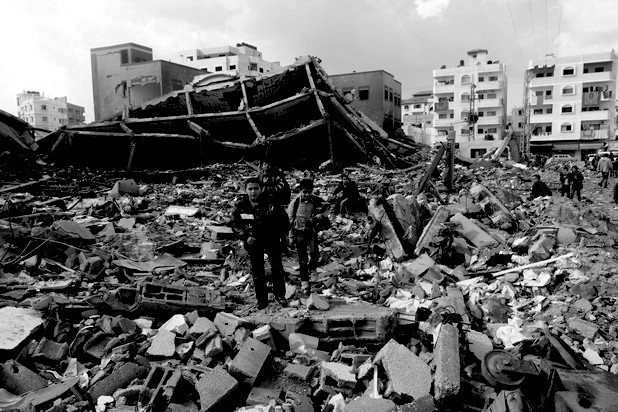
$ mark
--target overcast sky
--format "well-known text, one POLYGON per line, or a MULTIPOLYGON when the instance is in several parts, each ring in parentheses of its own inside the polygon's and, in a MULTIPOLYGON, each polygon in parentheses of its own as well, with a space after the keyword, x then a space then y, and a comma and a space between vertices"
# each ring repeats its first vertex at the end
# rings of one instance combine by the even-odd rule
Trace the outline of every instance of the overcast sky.
POLYGON ((86 107, 86 121, 94 119, 89 49, 133 41, 152 48, 155 59, 173 59, 181 49, 204 48, 247 42, 258 47, 265 60, 291 64, 295 57, 308 54, 319 57, 328 74, 383 69, 393 74, 403 85, 403 98, 409 98, 415 91, 431 89, 433 69, 456 66, 460 59, 467 59, 466 51, 478 48, 488 49, 490 59, 506 63, 509 80, 509 107, 521 104, 523 73, 530 59, 544 57, 548 52, 561 56, 612 50, 618 41, 618 1, 612 0, 175 0, 100 0, 21 0, 2 2, 3 22, 0 26, 1 51, 0 76, 0 109, 17 114, 16 94, 24 90, 36 90, 50 97, 68 96, 69 102, 86 107))

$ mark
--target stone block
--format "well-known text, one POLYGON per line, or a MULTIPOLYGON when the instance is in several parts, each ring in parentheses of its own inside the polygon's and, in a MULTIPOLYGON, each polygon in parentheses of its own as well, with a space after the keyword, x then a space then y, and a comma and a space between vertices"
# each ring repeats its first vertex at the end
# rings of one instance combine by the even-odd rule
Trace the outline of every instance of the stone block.
POLYGON ((159 330, 166 330, 182 335, 189 329, 189 327, 185 318, 184 315, 178 314, 172 316, 169 320, 159 327, 159 330))
POLYGON ((11 305, 0 308, 0 354, 3 351, 10 351, 18 347, 21 343, 25 341, 42 325, 43 321, 39 312, 32 309, 12 307, 11 305))
POLYGON ((388 399, 375 398, 363 397, 359 397, 347 404, 345 408, 345 412, 391 412, 396 410, 397 406, 394 402, 388 399))
POLYGON ((593 323, 587 321, 579 318, 574 317, 568 319, 567 322, 569 328, 573 330, 582 336, 591 339, 593 339, 599 329, 598 326, 593 323))
POLYGON ((460 373, 459 340, 458 331, 455 326, 448 324, 442 324, 439 329, 439 333, 434 350, 434 361, 436 365, 436 369, 434 379, 434 391, 436 400, 441 400, 458 394, 460 389, 460 373))
POLYGON ((217 367, 210 371, 205 372, 195 386, 200 397, 201 412, 216 411, 220 404, 234 392, 238 386, 238 382, 229 374, 221 368, 217 367))
POLYGON ((234 235, 232 229, 226 226, 221 226, 207 225, 206 228, 210 231, 212 240, 216 240, 233 239, 234 235))
POLYGON ((479 360, 483 361, 487 353, 493 350, 493 345, 491 340, 488 336, 483 333, 471 330, 466 333, 466 336, 469 343, 469 349, 479 360))
POLYGON ((216 333, 217 329, 215 324, 207 318, 199 317, 195 321, 189 330, 190 335, 196 335, 198 336, 211 331, 216 333))
POLYGON ((306 381, 310 378, 312 374, 315 369, 315 366, 310 366, 299 364, 289 363, 284 370, 284 373, 290 376, 306 381))
POLYGON ((570 228, 560 227, 557 232, 556 238, 559 245, 567 246, 573 243, 577 240, 577 234, 571 229, 570 228))
POLYGON ((148 347, 147 353, 149 356, 158 357, 172 357, 174 354, 176 349, 175 340, 176 335, 172 332, 163 329, 158 331, 158 332, 154 337, 149 348, 148 347))
POLYGON ((134 363, 129 362, 123 364, 119 367, 115 367, 108 376, 97 382, 89 389, 88 393, 93 401, 94 403, 101 396, 105 395, 110 396, 117 390, 126 386, 133 380, 137 378, 142 378, 146 377, 149 371, 145 368, 134 363))
POLYGON ((328 301, 327 301, 316 293, 312 293, 308 299, 307 300, 307 307, 310 309, 314 308, 315 309, 319 310, 324 311, 328 310, 330 305, 329 305, 328 301))
POLYGON ((393 391, 398 394, 411 396, 416 399, 429 394, 432 382, 431 371, 428 365, 404 346, 391 339, 378 353, 375 358, 374 363, 381 363, 391 381, 393 391))
POLYGON ((214 357, 218 355, 223 352, 223 343, 222 339, 220 335, 216 335, 209 341, 204 350, 204 357, 214 357))
POLYGON ((246 403, 247 406, 267 404, 272 400, 281 400, 282 390, 280 389, 270 388, 254 387, 249 394, 246 403))
POLYGON ((251 337, 245 341, 237 354, 232 361, 229 368, 230 373, 241 376, 251 385, 253 385, 270 353, 271 349, 269 346, 251 337))
POLYGON ((589 300, 585 299, 582 298, 574 302, 573 305, 579 310, 585 313, 589 312, 593 309, 593 305, 591 304, 589 300))
POLYGON ((457 229, 468 241, 478 248, 484 248, 497 246, 498 242, 483 230, 471 220, 459 213, 458 213, 450 219, 450 221, 459 223, 461 227, 457 229))
POLYGON ((20 395, 27 392, 37 390, 47 386, 48 382, 36 373, 28 368, 13 360, 7 360, 2 366, 0 370, 0 387, 4 388, 15 395, 20 395))
POLYGON ((233 336, 235 331, 242 323, 242 319, 230 313, 218 312, 214 320, 214 323, 220 332, 224 337, 233 336))
POLYGON ((320 379, 321 383, 325 383, 326 378, 332 378, 337 382, 337 386, 341 387, 354 388, 356 384, 356 377, 353 371, 352 366, 346 364, 335 362, 321 362, 321 374, 320 379))

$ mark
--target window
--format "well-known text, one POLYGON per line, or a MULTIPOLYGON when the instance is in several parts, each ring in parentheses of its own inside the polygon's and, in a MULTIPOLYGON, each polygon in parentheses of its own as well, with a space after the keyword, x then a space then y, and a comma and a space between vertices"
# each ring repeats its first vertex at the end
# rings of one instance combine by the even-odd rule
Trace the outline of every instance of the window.
POLYGON ((414 104, 413 108, 414 107, 416 109, 420 109, 421 107, 421 105, 419 104, 414 104))
POLYGON ((484 82, 484 77, 483 76, 479 76, 478 82, 479 81, 480 82, 484 82))
POLYGON ((487 149, 483 148, 480 148, 476 149, 471 149, 470 154, 471 152, 471 158, 477 158, 481 157, 487 153, 487 149))
POLYGON ((497 128, 493 127, 495 128, 488 128, 486 131, 486 133, 497 133, 497 128))
POLYGON ((41 105, 41 110, 47 110, 47 106, 45 105, 41 105))
POLYGON ((564 86, 562 89, 562 95, 573 95, 574 93, 574 87, 572 86, 564 86))
POLYGON ((543 114, 543 109, 534 109, 533 114, 535 115, 539 115, 543 114))
POLYGON ((469 128, 465 127, 466 128, 461 128, 460 130, 460 134, 464 135, 468 135, 469 133, 469 128))
POLYGON ((257 71, 258 69, 257 63, 250 63, 249 68, 250 71, 257 71))
POLYGON ((231 70, 235 70, 236 69, 236 65, 230 65, 229 68, 231 70))
POLYGON ((478 117, 484 117, 485 113, 481 111, 478 112, 478 117))
POLYGON ((389 88, 389 101, 392 102, 393 102, 393 92, 391 88, 389 88))
POLYGON ((487 111, 486 115, 489 116, 496 116, 496 111, 487 111))
POLYGON ((562 72, 563 76, 575 75, 575 71, 573 67, 565 67, 562 72))
POLYGON ((553 112, 553 111, 552 107, 550 107, 546 109, 546 114, 552 114, 553 112))
POLYGON ((450 113, 449 116, 449 118, 453 119, 454 117, 454 113, 450 113))
POLYGON ((384 100, 387 101, 388 101, 388 97, 389 93, 388 88, 386 85, 384 88, 384 100))
POLYGON ((447 119, 447 114, 443 113, 445 114, 439 114, 439 119, 447 119))
POLYGON ((562 105, 561 113, 573 113, 573 106, 571 105, 564 105, 563 107, 562 105))
POLYGON ((461 101, 469 101, 469 97, 470 97, 468 93, 462 93, 461 97, 461 101))
POLYGON ((47 122, 48 121, 48 117, 46 116, 42 116, 42 120, 43 122, 47 122))
POLYGON ((461 112, 461 116, 460 118, 464 120, 467 120, 469 115, 469 112, 467 111, 463 111, 461 112))
POLYGON ((518 122, 518 128, 521 128, 519 129, 523 128, 522 122, 518 122))
POLYGON ((471 83, 471 76, 469 75, 463 75, 461 79, 461 84, 467 84, 471 83))
POLYGON ((604 72, 604 67, 595 67, 594 70, 595 73, 604 72))
POLYGON ((365 86, 363 87, 359 87, 358 92, 359 100, 368 100, 369 98, 369 87, 365 86))
POLYGON ((222 66, 216 66, 215 68, 215 72, 219 72, 223 70, 222 66))
POLYGON ((487 96, 488 99, 495 99, 497 98, 497 94, 495 93, 488 93, 487 96))
POLYGON ((543 73, 536 73, 536 77, 535 75, 536 78, 541 78, 545 77, 545 74, 543 73))
POLYGON ((128 50, 126 49, 122 49, 120 53, 121 53, 121 64, 127 64, 129 63, 128 50))
POLYGON ((561 126, 561 132, 568 132, 572 131, 572 125, 569 123, 563 123, 561 126))
POLYGON ((498 76, 489 76, 489 81, 498 81, 498 76))
POLYGON ((265 72, 264 71, 264 70, 261 66, 259 69, 260 74, 261 73, 265 72))
POLYGON ((552 130, 552 126, 550 125, 546 126, 545 127, 545 132, 551 134, 552 130))
POLYGON ((409 105, 404 105, 404 110, 408 110, 409 109, 409 105))

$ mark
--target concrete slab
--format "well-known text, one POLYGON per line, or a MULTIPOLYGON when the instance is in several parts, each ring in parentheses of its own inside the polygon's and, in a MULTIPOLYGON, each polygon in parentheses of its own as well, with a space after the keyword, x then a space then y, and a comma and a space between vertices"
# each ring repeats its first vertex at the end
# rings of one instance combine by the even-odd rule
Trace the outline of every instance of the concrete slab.
POLYGON ((325 379, 328 377, 333 379, 337 382, 337 386, 342 387, 354 388, 357 382, 355 374, 353 372, 352 366, 346 364, 335 362, 321 362, 321 374, 320 381, 325 384, 325 379))
POLYGON ((233 336, 234 332, 242 323, 242 319, 230 313, 218 312, 214 320, 214 323, 224 337, 233 336))
POLYGON ((439 329, 439 333, 433 354, 436 367, 434 379, 434 391, 436 400, 442 400, 457 395, 460 389, 460 372, 459 339, 458 330, 455 326, 448 324, 442 324, 439 329))
POLYGON ((28 308, 20 308, 9 306, 0 308, 0 354, 4 351, 10 351, 16 348, 23 342, 27 340, 42 325, 43 321, 39 312, 28 308))
POLYGON ((462 235, 476 247, 479 248, 494 247, 498 245, 497 241, 483 230, 471 220, 459 213, 450 219, 451 222, 456 222, 461 224, 461 226, 458 230, 462 235))
POLYGON ((238 386, 238 382, 233 377, 220 367, 217 367, 210 371, 205 372, 197 383, 196 388, 200 397, 201 412, 215 411, 219 405, 235 391, 238 386))
POLYGON ((391 339, 378 353, 375 358, 374 363, 381 363, 390 379, 394 392, 398 394, 402 394, 411 396, 416 399, 429 394, 432 382, 431 371, 428 365, 404 346, 391 339))
POLYGON ((15 395, 20 395, 27 392, 37 390, 47 386, 48 382, 36 373, 28 368, 13 360, 9 360, 4 363, 0 369, 0 387, 4 388, 15 395))
POLYGON ((315 366, 311 366, 299 364, 289 363, 284 370, 284 373, 290 376, 306 381, 310 378, 312 374, 315 369, 315 366))
POLYGON ((391 412, 396 410, 397 405, 392 401, 388 399, 379 399, 364 397, 360 397, 347 404, 345 408, 345 412, 391 412))
POLYGON ((175 340, 176 335, 172 332, 162 329, 155 335, 152 341, 150 346, 147 351, 147 355, 155 357, 172 357, 174 354, 176 349, 175 340))
POLYGON ((593 323, 576 317, 572 317, 567 320, 568 327, 581 335, 586 338, 593 339, 597 332, 599 327, 593 323))
POLYGON ((220 335, 216 335, 209 341, 204 350, 204 357, 214 357, 218 355, 223 352, 223 343, 222 339, 220 335))
POLYGON ((91 398, 95 403, 99 396, 107 395, 110 396, 118 389, 126 386, 133 380, 137 378, 145 378, 148 374, 148 369, 133 363, 129 362, 123 364, 119 367, 114 368, 110 374, 93 385, 88 392, 91 398))
POLYGON ((231 374, 243 376, 250 385, 253 385, 259 374, 271 351, 271 348, 267 345, 253 338, 249 337, 243 344, 241 348, 231 363, 229 369, 231 374))
POLYGON ((189 330, 190 335, 196 335, 198 336, 210 331, 216 332, 217 328, 215 324, 207 318, 199 317, 195 321, 189 330))
POLYGON ((272 400, 281 400, 282 391, 281 389, 271 388, 254 387, 249 394, 246 403, 247 406, 259 405, 264 404, 268 404, 272 400))

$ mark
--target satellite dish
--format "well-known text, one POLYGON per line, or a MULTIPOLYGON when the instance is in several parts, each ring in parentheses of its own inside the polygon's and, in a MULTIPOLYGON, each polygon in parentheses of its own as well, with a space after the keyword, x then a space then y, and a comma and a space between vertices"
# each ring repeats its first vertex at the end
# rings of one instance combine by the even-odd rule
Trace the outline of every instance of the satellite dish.
POLYGON ((440 69, 446 69, 446 65, 442 65, 440 69))

